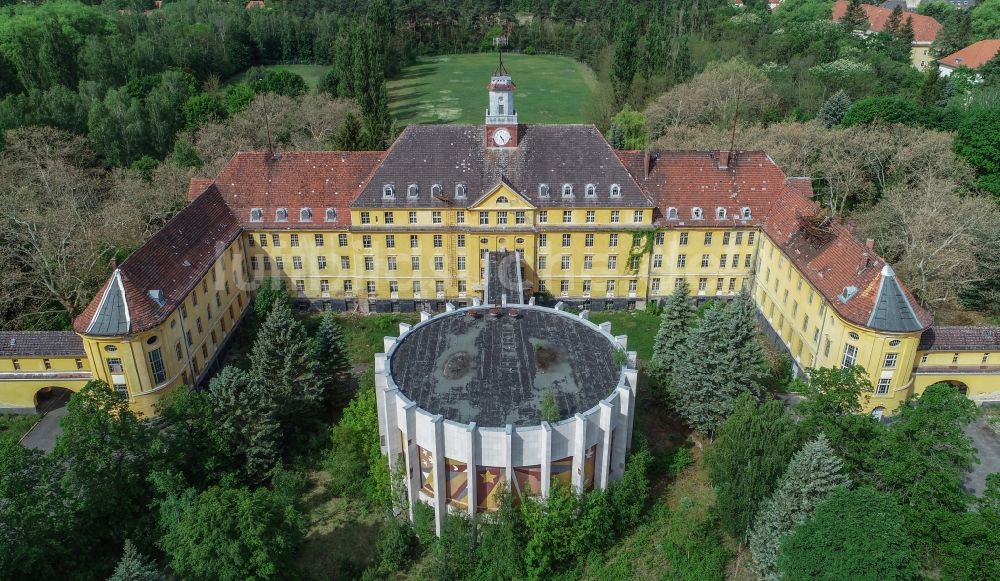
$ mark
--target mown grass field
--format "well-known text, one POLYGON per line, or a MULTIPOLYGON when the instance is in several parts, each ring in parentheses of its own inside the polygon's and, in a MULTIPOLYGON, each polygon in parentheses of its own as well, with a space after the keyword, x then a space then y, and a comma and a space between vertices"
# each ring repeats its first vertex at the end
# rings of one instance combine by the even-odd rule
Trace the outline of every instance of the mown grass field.
MULTIPOLYGON (((487 105, 487 83, 498 62, 496 53, 475 53, 428 58, 404 69, 400 77, 389 81, 390 108, 399 125, 445 123, 482 123, 487 105)), ((546 55, 512 55, 504 55, 504 62, 516 85, 515 103, 521 123, 583 123, 587 121, 586 111, 596 89, 596 80, 592 71, 585 65, 565 57, 546 55)))

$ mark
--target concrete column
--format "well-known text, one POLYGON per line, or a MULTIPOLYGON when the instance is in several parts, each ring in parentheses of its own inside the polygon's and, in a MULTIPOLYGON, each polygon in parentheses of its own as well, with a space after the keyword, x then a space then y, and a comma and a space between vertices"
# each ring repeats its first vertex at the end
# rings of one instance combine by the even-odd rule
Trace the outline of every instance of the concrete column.
POLYGON ((599 324, 600 329, 604 332, 610 334, 611 330, 611 323, 609 322, 604 322, 599 324))
POLYGON ((435 446, 432 457, 434 482, 435 533, 440 536, 445 518, 447 514, 447 488, 444 451, 444 431, 443 416, 438 415, 433 418, 435 437, 435 446))
POLYGON ((615 437, 613 456, 612 456, 614 464, 612 468, 617 477, 622 476, 624 471, 624 463, 630 447, 632 417, 628 411, 629 407, 629 390, 625 387, 620 387, 616 390, 619 396, 618 407, 614 416, 613 429, 617 427, 617 433, 615 437))
MULTIPOLYGON (((387 354, 395 343, 397 338, 389 336, 383 336, 383 354, 385 354, 387 354)), ((383 356, 384 361, 384 355, 383 356)))
POLYGON ((554 310, 561 311, 563 310, 564 306, 564 305, 563 301, 558 301, 554 307, 554 310))
POLYGON ((615 342, 619 345, 620 349, 625 350, 627 349, 628 337, 627 335, 616 335, 615 338, 615 342))
MULTIPOLYGON (((380 444, 380 450, 384 453, 388 453, 387 442, 387 436, 390 432, 387 423, 389 413, 395 409, 392 402, 385 401, 388 380, 385 368, 385 354, 376 354, 375 359, 375 372, 374 377, 376 393, 377 413, 379 426, 380 444)), ((393 460, 390 453, 390 468, 392 465, 393 460)))
POLYGON ((611 472, 610 458, 611 448, 611 438, 613 427, 613 415, 615 412, 613 406, 606 401, 599 402, 600 415, 599 420, 601 432, 601 444, 598 448, 598 456, 595 460, 595 489, 605 489, 610 482, 611 472))
POLYGON ((549 422, 543 421, 541 425, 544 432, 544 452, 541 464, 541 495, 544 499, 548 497, 551 485, 552 448, 552 428, 549 422))
POLYGON ((421 311, 420 316, 421 323, 422 322, 429 320, 432 316, 432 314, 426 311, 421 311))
POLYGON ((478 504, 477 494, 478 476, 477 472, 478 456, 477 452, 478 436, 478 430, 476 422, 472 422, 468 424, 467 433, 468 437, 469 453, 467 460, 467 489, 468 511, 471 517, 475 517, 478 504))
POLYGON ((589 320, 589 316, 590 312, 589 309, 583 309, 579 314, 579 318, 585 320, 589 320))
POLYGON ((513 470, 513 458, 512 454, 513 450, 513 440, 515 432, 515 429, 512 424, 507 424, 505 428, 505 468, 507 487, 513 494, 513 479, 514 475, 513 470))
POLYGON ((416 430, 415 426, 417 405, 411 402, 404 407, 406 418, 406 429, 404 434, 407 450, 405 457, 406 463, 406 476, 410 521, 414 518, 413 506, 420 500, 418 494, 420 486, 419 457, 415 440, 416 430))
POLYGON ((572 472, 572 487, 578 492, 582 492, 583 488, 583 475, 585 456, 586 443, 587 421, 585 417, 578 412, 575 416, 575 427, 574 440, 572 444, 573 455, 572 472))
POLYGON ((409 332, 409 331, 412 327, 412 325, 408 323, 399 323, 399 330, 400 336, 404 335, 409 332))
POLYGON ((387 454, 390 472, 396 469, 399 455, 405 453, 398 436, 397 399, 398 389, 379 391, 377 402, 379 406, 380 432, 382 439, 382 451, 387 454))
POLYGON ((445 306, 446 308, 446 312, 451 312, 455 310, 455 305, 450 302, 447 302, 445 306))
POLYGON ((638 379, 638 372, 634 369, 627 369, 624 371, 628 384, 627 388, 622 394, 621 407, 622 413, 626 413, 628 420, 625 424, 627 429, 625 434, 626 454, 630 452, 635 411, 636 392, 638 379))

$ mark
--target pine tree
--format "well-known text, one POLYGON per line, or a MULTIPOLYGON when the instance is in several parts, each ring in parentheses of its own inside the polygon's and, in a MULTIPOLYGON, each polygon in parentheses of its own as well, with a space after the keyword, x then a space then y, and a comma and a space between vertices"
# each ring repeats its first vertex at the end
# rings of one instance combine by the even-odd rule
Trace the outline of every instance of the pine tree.
POLYGON ((637 49, 639 42, 638 27, 634 13, 631 8, 626 7, 622 10, 614 41, 614 55, 612 64, 611 79, 615 102, 619 107, 626 101, 638 66, 637 49))
POLYGON ((903 11, 900 5, 897 4, 893 9, 883 28, 884 32, 894 37, 898 36, 902 26, 903 11))
POLYGON ((337 134, 334 141, 334 149, 342 151, 357 151, 362 149, 362 126, 360 120, 353 112, 349 112, 346 117, 344 122, 337 134))
POLYGON ((337 72, 337 95, 344 98, 354 98, 356 94, 355 90, 353 41, 356 36, 352 28, 345 25, 339 32, 334 44, 334 68, 337 72))
POLYGON ((941 58, 970 45, 974 37, 972 14, 973 10, 956 10, 942 21, 942 26, 933 43, 931 52, 934 57, 941 58))
POLYGON ((165 577, 157 568, 154 562, 139 552, 131 541, 126 539, 124 545, 123 554, 113 573, 107 581, 164 581, 165 577))
POLYGON ((765 581, 780 581, 780 575, 777 568, 781 541, 793 528, 807 519, 819 504, 823 502, 835 488, 849 485, 849 479, 845 474, 842 460, 835 455, 826 437, 821 435, 816 439, 807 443, 792 458, 773 495, 762 505, 749 538, 749 544, 753 557, 751 568, 765 581))
POLYGON ((693 67, 691 59, 691 53, 688 38, 682 38, 674 56, 672 64, 672 68, 675 81, 679 83, 687 81, 693 75, 693 67))
POLYGON ((750 394, 744 393, 734 403, 733 413, 718 427, 718 436, 706 455, 706 465, 717 495, 717 507, 722 527, 732 536, 742 540, 748 533, 762 503, 771 495, 778 480, 787 467, 796 447, 798 439, 794 424, 789 417, 782 402, 773 400, 759 405, 750 394))
POLYGON ((318 411, 322 400, 322 389, 313 371, 313 365, 310 356, 310 342, 304 325, 296 319, 288 305, 276 301, 271 312, 260 329, 252 350, 251 380, 269 390, 274 400, 277 417, 286 433, 293 430, 301 416, 308 416, 318 411))
POLYGON ((868 26, 867 15, 863 8, 860 0, 849 0, 847 8, 844 15, 840 21, 847 31, 863 30, 867 30, 868 26))
POLYGON ((326 313, 322 318, 315 335, 312 339, 310 355, 315 365, 315 376, 322 390, 324 401, 328 403, 332 401, 346 402, 349 398, 351 389, 350 378, 351 367, 348 355, 343 330, 332 313, 326 313))
POLYGON ((852 103, 845 90, 839 90, 826 101, 817 114, 817 119, 823 123, 826 127, 830 128, 839 124, 850 107, 852 103))
POLYGON ((253 483, 263 482, 277 463, 280 452, 280 426, 275 417, 275 405, 271 392, 253 380, 247 372, 233 366, 225 368, 210 381, 209 392, 214 415, 217 420, 215 435, 220 441, 220 448, 229 450, 239 458, 234 467, 241 472, 247 481, 253 483))
POLYGON ((947 81, 947 77, 941 77, 938 62, 934 59, 928 69, 926 78, 920 88, 916 98, 917 103, 924 107, 929 107, 938 105, 944 97, 945 88, 947 81))
POLYGON ((697 310, 689 294, 689 285, 683 280, 681 285, 676 287, 672 294, 664 302, 660 326, 655 339, 653 354, 651 360, 651 373, 657 384, 662 390, 670 390, 674 384, 673 377, 676 365, 684 351, 688 337, 697 315, 697 310))
POLYGON ((907 17, 905 21, 895 36, 899 49, 905 56, 906 60, 909 61, 910 56, 915 36, 912 19, 913 18, 907 17))

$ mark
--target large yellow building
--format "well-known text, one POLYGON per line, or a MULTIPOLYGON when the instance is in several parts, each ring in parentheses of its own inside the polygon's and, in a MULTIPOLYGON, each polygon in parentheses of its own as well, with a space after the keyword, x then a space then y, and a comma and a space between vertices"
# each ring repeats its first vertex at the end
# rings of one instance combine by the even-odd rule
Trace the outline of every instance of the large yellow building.
POLYGON ((525 291, 590 310, 640 308, 667 295, 684 279, 698 298, 729 297, 748 286, 774 339, 786 347, 799 372, 822 366, 864 365, 876 390, 866 407, 875 414, 890 413, 907 397, 938 381, 949 381, 977 400, 1000 398, 1000 329, 936 327, 870 244, 855 239, 847 227, 825 217, 813 198, 810 179, 787 177, 765 153, 757 151, 615 151, 592 125, 519 125, 511 76, 500 68, 488 86, 489 104, 484 125, 409 126, 386 152, 258 152, 237 154, 214 180, 192 180, 188 206, 109 275, 108 282, 74 324, 79 343, 67 348, 66 334, 51 335, 53 348, 21 348, 17 333, 3 335, 10 345, 0 345, 0 407, 32 408, 49 387, 77 390, 87 378, 102 379, 128 395, 135 410, 152 416, 155 402, 178 385, 199 383, 218 366, 218 356, 251 303, 252 292, 264 278, 281 278, 303 309, 361 312, 444 310, 447 301, 461 307, 483 298, 483 273, 489 251, 518 251, 525 291))

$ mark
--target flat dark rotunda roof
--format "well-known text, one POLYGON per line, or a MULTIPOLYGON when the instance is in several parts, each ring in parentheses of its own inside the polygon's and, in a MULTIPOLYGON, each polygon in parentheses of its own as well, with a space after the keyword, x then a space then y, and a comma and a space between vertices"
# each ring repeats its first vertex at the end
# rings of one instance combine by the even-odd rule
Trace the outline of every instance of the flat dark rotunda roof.
POLYGON ((491 317, 486 308, 478 308, 479 318, 473 318, 466 309, 438 316, 414 329, 400 340, 391 356, 390 373, 399 389, 426 411, 460 423, 476 422, 481 427, 526 426, 539 424, 542 419, 541 406, 544 394, 551 389, 563 419, 592 408, 616 388, 620 374, 620 364, 616 364, 615 347, 608 338, 582 321, 566 315, 539 309, 518 307, 519 317, 510 316, 506 308, 498 318, 491 317))

